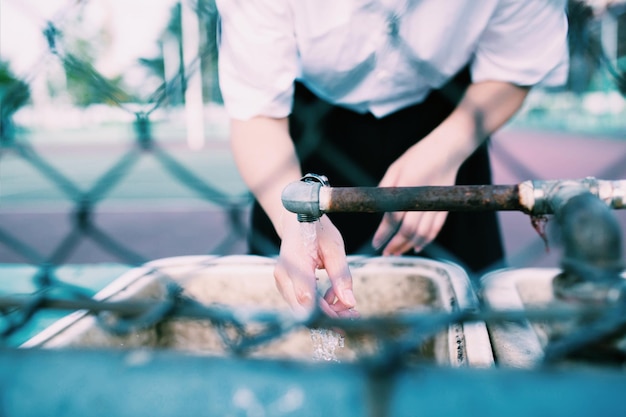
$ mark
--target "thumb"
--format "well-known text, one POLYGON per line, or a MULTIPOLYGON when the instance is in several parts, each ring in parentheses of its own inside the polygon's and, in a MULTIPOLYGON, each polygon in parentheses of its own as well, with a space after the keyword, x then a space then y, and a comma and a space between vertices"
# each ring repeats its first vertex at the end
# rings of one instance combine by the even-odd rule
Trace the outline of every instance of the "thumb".
MULTIPOLYGON (((347 260, 344 255, 341 262, 336 263, 332 262, 324 266, 331 282, 333 291, 328 293, 333 294, 344 306, 351 308, 356 306, 356 300, 353 291, 353 283, 351 274, 348 265, 347 260)), ((335 300, 325 300, 331 305, 335 300)))
POLYGON ((352 308, 356 306, 356 300, 353 291, 351 287, 351 280, 350 282, 350 288, 343 288, 339 287, 335 289, 335 293, 340 302, 347 307, 352 308))

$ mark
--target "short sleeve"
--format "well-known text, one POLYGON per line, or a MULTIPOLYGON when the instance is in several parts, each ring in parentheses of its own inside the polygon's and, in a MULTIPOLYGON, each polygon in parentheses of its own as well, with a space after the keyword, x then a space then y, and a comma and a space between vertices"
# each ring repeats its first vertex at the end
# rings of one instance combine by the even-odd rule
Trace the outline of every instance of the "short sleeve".
POLYGON ((298 68, 297 51, 290 8, 286 0, 217 0, 216 3, 220 18, 218 67, 220 87, 226 110, 232 118, 244 120, 257 116, 264 116, 280 118, 288 116, 292 107, 294 83, 298 68))
POLYGON ((564 84, 567 80, 569 60, 567 41, 568 25, 564 0, 502 0, 496 9, 480 38, 471 67, 473 82, 489 80, 505 81, 524 86, 542 85, 547 86, 556 86, 564 84))

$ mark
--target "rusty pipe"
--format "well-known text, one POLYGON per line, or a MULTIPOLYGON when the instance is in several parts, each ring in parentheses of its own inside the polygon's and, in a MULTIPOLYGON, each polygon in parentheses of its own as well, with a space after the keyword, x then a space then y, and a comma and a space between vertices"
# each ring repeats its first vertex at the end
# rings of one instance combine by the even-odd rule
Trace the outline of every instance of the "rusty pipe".
POLYGON ((514 185, 469 185, 402 187, 330 187, 326 182, 305 180, 289 183, 282 193, 282 203, 287 210, 306 217, 307 221, 314 221, 325 213, 340 212, 380 212, 403 211, 519 211, 533 215, 554 214, 570 195, 574 195, 584 190, 601 199, 612 209, 622 209, 626 207, 626 180, 608 181, 590 177, 578 180, 569 180, 527 181, 514 185))

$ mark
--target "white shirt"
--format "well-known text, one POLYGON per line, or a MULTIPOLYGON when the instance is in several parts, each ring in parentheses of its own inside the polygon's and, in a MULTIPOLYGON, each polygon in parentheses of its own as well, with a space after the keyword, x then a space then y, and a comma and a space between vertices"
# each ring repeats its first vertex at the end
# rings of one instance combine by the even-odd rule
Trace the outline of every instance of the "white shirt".
POLYGON ((231 117, 244 120, 256 116, 285 117, 290 114, 293 100, 294 80, 300 80, 323 99, 359 112, 370 112, 380 117, 423 100, 430 90, 439 87, 469 63, 473 82, 488 80, 503 81, 525 86, 562 84, 566 81, 568 68, 567 29, 564 0, 216 0, 221 22, 219 54, 219 80, 226 108, 231 117))

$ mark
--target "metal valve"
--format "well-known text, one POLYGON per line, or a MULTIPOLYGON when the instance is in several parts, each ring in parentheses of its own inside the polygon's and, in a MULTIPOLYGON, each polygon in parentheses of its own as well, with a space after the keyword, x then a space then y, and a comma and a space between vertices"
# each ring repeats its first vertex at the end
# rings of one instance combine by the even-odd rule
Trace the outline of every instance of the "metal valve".
POLYGON ((291 211, 297 213, 297 220, 300 222, 313 222, 319 219, 323 214, 319 202, 319 192, 321 187, 329 187, 330 185, 327 177, 323 175, 308 173, 297 182, 288 185, 283 192, 282 198, 283 204, 291 211))

